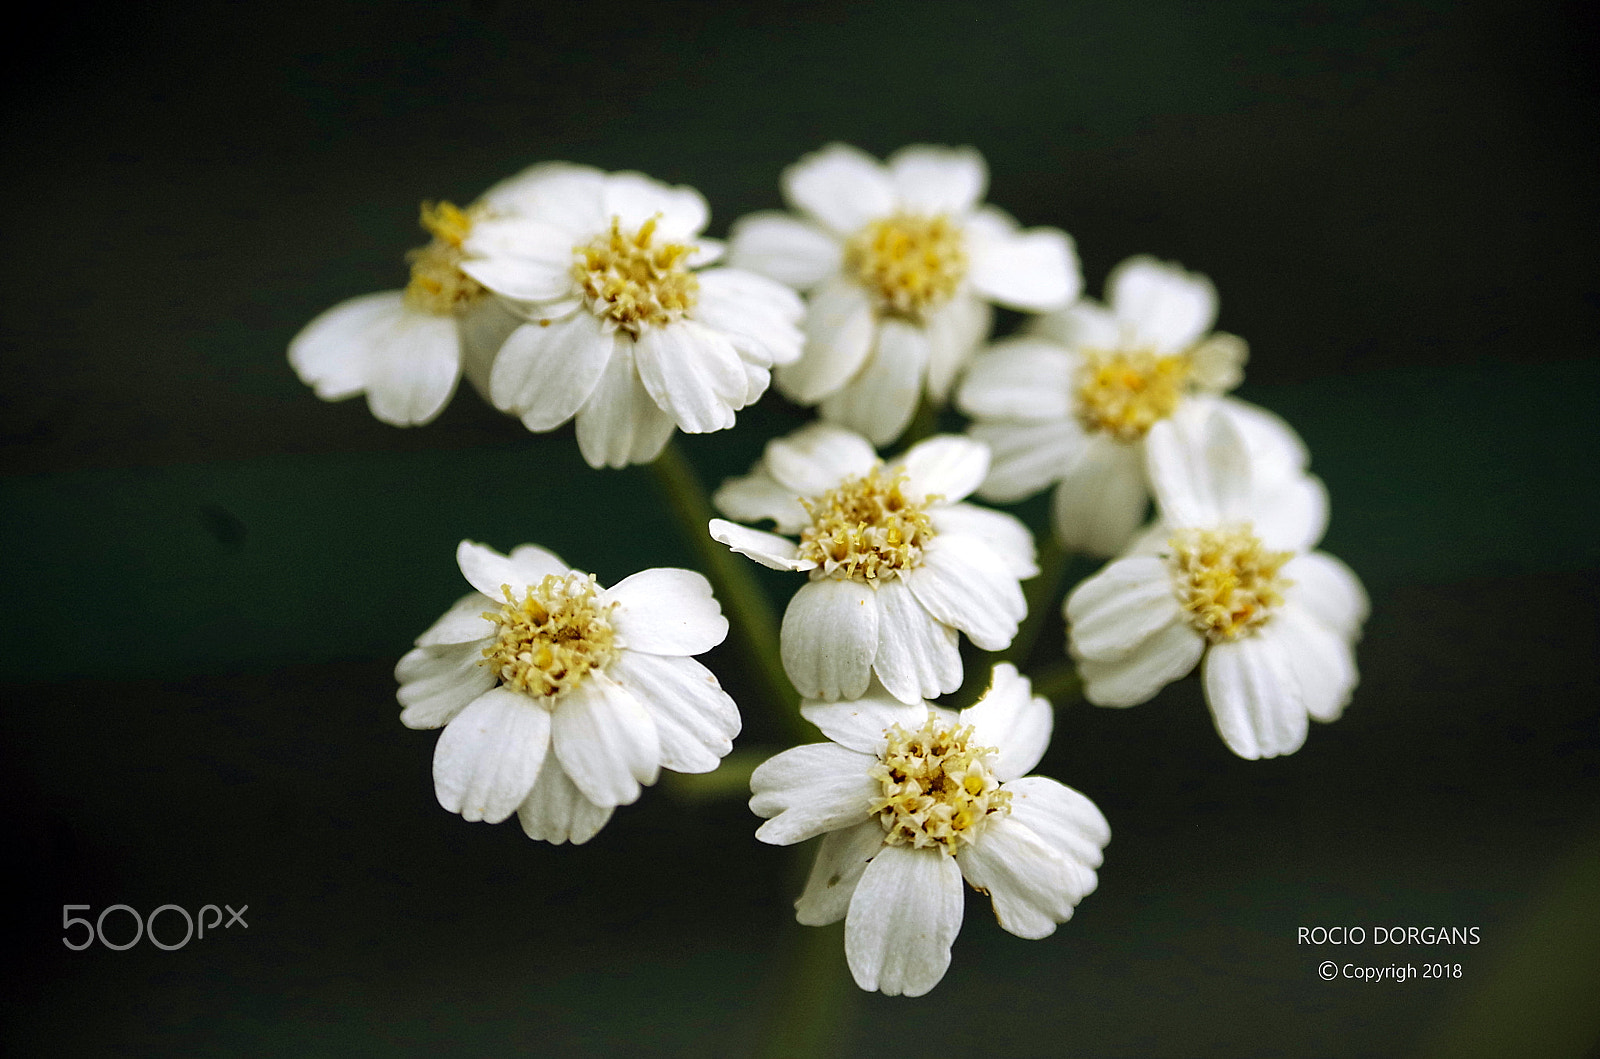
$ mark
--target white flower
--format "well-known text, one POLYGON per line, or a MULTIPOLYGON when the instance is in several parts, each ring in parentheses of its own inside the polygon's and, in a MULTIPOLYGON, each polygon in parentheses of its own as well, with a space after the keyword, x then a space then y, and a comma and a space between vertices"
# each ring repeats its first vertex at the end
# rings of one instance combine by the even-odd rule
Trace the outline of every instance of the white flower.
POLYGON ((909 703, 955 690, 963 679, 956 632, 964 632, 980 648, 999 651, 1010 643, 1027 608, 1018 581, 1036 574, 1032 538, 1025 525, 1009 515, 962 503, 982 479, 988 464, 988 450, 972 440, 948 435, 927 439, 885 467, 866 439, 841 427, 816 422, 770 444, 750 475, 727 480, 713 498, 721 511, 746 522, 772 518, 780 532, 799 536, 799 542, 715 518, 710 524, 712 538, 772 569, 810 572, 810 580, 790 601, 781 628, 781 654, 788 677, 803 697, 829 700, 861 697, 874 673, 893 697, 909 703))
POLYGON ((962 880, 990 896, 1001 927, 1022 938, 1047 937, 1097 885, 1096 873, 1111 832, 1102 814, 1086 796, 1049 778, 1023 775, 1037 764, 1049 741, 1052 719, 1050 707, 1008 663, 994 670, 992 686, 974 706, 960 712, 875 695, 851 702, 805 704, 802 712, 832 741, 789 749, 764 763, 752 774, 752 811, 768 820, 756 832, 760 840, 783 846, 824 835, 796 912, 799 923, 819 926, 845 919, 846 956, 855 980, 862 989, 915 996, 928 992, 944 976, 963 914, 962 880))
POLYGON ((957 374, 990 327, 993 303, 1034 313, 1059 308, 1074 300, 1082 284, 1071 238, 1053 228, 1019 229, 1016 220, 993 206, 980 206, 989 178, 983 157, 971 147, 906 146, 882 163, 855 148, 835 143, 801 159, 782 174, 783 196, 802 218, 770 210, 738 220, 730 234, 730 261, 810 293, 804 356, 777 372, 777 386, 801 405, 821 404, 822 417, 853 428, 881 446, 899 436, 913 416, 924 388, 934 401, 943 403, 957 374))
POLYGON ((1120 264, 1107 280, 1109 306, 1084 301, 1033 322, 1030 334, 999 342, 976 358, 957 393, 957 406, 975 420, 970 433, 990 445, 994 455, 991 471, 978 493, 989 501, 1010 504, 1055 483, 1052 520, 1056 538, 1064 548, 1104 557, 1120 553, 1143 521, 1149 497, 1143 465, 1144 440, 1153 425, 1189 404, 1206 405, 1230 417, 1243 435, 1259 476, 1272 477, 1303 472, 1308 457, 1296 433, 1272 413, 1222 394, 1239 384, 1246 344, 1234 335, 1208 332, 1218 311, 1215 291, 1208 278, 1142 256, 1120 264))
POLYGON ((524 544, 507 556, 465 540, 456 551, 460 570, 474 589, 420 637, 396 667, 403 724, 417 729, 444 727, 434 754, 433 771, 438 802, 466 819, 499 822, 515 811, 529 837, 558 843, 587 841, 606 823, 615 806, 632 803, 661 767, 687 773, 714 770, 741 727, 737 708, 710 671, 692 658, 724 640, 728 626, 704 576, 684 569, 643 570, 606 589, 537 546, 524 544))
POLYGON ((420 223, 433 239, 410 253, 411 280, 405 289, 363 295, 341 303, 315 317, 291 342, 288 355, 292 367, 322 400, 337 401, 365 392, 373 416, 395 426, 421 425, 435 418, 452 397, 466 362, 486 362, 519 321, 508 308, 462 271, 466 242, 475 226, 490 217, 514 216, 525 204, 528 179, 540 166, 493 186, 476 202, 464 210, 448 202, 423 202, 420 223))
POLYGON ((524 182, 527 206, 514 217, 491 219, 474 228, 465 243, 464 273, 519 306, 527 321, 506 339, 488 374, 488 394, 496 407, 521 417, 528 430, 548 431, 575 417, 578 444, 589 465, 618 467, 655 460, 675 426, 699 434, 733 426, 736 411, 756 400, 767 390, 772 366, 794 360, 800 353, 802 303, 789 288, 754 273, 728 268, 693 271, 721 256, 721 244, 699 237, 710 216, 705 200, 693 188, 667 186, 636 173, 610 173, 560 162, 543 167, 524 182))
POLYGON ((1262 483, 1253 473, 1242 434, 1228 416, 1188 412, 1154 425, 1147 438, 1147 463, 1162 519, 1123 557, 1077 587, 1065 602, 1070 649, 1078 661, 1088 701, 1103 706, 1130 706, 1144 701, 1200 664, 1205 696, 1220 735, 1234 753, 1252 759, 1292 753, 1304 743, 1310 718, 1329 722, 1339 717, 1358 680, 1353 648, 1369 606, 1360 582, 1345 565, 1325 553, 1308 551, 1321 538, 1327 515, 1325 492, 1317 478, 1301 475, 1262 483))

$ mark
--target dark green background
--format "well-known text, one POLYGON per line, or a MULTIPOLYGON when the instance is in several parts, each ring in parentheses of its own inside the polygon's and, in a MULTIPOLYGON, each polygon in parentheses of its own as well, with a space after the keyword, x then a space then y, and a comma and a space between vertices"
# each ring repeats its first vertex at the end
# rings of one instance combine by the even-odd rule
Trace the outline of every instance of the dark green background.
MULTIPOLYGON (((713 235, 743 211, 776 206, 779 169, 831 139, 884 154, 907 142, 973 143, 990 160, 992 202, 1076 236, 1092 294, 1121 257, 1147 251, 1210 274, 1222 293, 1221 325, 1252 343, 1245 395, 1286 415, 1305 435, 1335 501, 1326 547, 1360 571, 1374 598, 1354 704, 1289 760, 1243 763, 1221 747, 1192 680, 1131 711, 1067 708, 1041 769, 1094 797, 1114 827, 1099 890, 1051 940, 1012 939, 973 896, 947 979, 922 1001, 856 995, 830 1034, 832 1053, 1093 1056, 1582 1055, 1600 1035, 1600 726, 1596 718, 1597 77, 1582 59, 1596 24, 1580 5, 1320 3, 513 4, 290 3, 61 6, 7 58, 0 307, 6 364, 0 408, 0 670, 8 859, 26 894, 10 906, 4 1045, 16 1054, 750 1054, 773 1007, 791 929, 789 859, 758 842, 740 800, 698 805, 656 788, 580 849, 529 843, 514 824, 469 827, 434 804, 428 768, 434 737, 398 725, 390 666, 462 588, 450 557, 455 541, 540 542, 609 582, 645 566, 686 563, 644 471, 589 472, 567 431, 532 438, 464 391, 436 425, 406 432, 375 423, 360 402, 322 405, 288 371, 283 349, 306 319, 342 298, 400 284, 421 198, 466 199, 526 164, 555 157, 695 184, 713 204, 713 235), (248 925, 175 951, 69 952, 60 943, 61 905, 249 904, 248 925), (1298 925, 1479 926, 1478 947, 1336 949, 1296 945, 1298 925), (1323 961, 1463 965, 1461 980, 1371 984, 1317 979, 1323 961)), ((728 434, 685 441, 710 478, 739 470, 798 413, 769 400, 728 434)), ((746 746, 775 742, 779 728, 721 653, 710 658, 746 712, 746 746)))

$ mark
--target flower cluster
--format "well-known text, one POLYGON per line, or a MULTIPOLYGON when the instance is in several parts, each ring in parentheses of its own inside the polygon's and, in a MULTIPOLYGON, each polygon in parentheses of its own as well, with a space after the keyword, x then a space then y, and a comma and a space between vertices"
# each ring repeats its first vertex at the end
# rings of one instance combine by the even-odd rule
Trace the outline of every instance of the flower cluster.
MULTIPOLYGON (((744 628, 755 666, 800 694, 800 714, 828 739, 775 753, 749 775, 760 840, 781 845, 821 838, 796 914, 804 925, 845 921, 846 961, 862 989, 920 996, 942 979, 962 919, 963 883, 989 896, 1001 927, 1023 939, 1048 936, 1095 887, 1110 827, 1087 796, 1031 772, 1049 750, 1055 700, 1075 686, 1096 706, 1134 706, 1196 669, 1224 745, 1249 760, 1295 752, 1312 720, 1335 720, 1358 682, 1353 650, 1369 607, 1359 579, 1339 561, 1317 550, 1329 504, 1302 440, 1276 415, 1228 395, 1242 381, 1245 341, 1214 329, 1218 294, 1205 277, 1142 255, 1111 271, 1103 304, 1084 298, 1074 242, 1057 228, 1027 228, 984 200, 988 169, 975 149, 908 146, 883 161, 837 143, 799 159, 780 178, 788 207, 737 219, 726 245, 704 236, 710 209, 696 190, 566 163, 540 164, 494 187, 466 208, 428 202, 406 289, 354 298, 316 317, 289 345, 290 364, 327 401, 365 393, 374 416, 400 426, 435 417, 464 375, 488 402, 536 432, 574 421, 578 449, 593 468, 655 463, 675 432, 723 431, 770 386, 820 418, 768 443, 753 468, 716 488, 702 520, 687 527, 770 569, 805 575, 776 629, 744 628), (1059 600, 1023 520, 973 501, 1011 504, 1051 488, 1048 550, 1111 560, 1059 600), (1041 611, 1059 603, 1068 631, 1032 679, 1025 675, 1041 611), (1016 334, 990 341, 995 304, 1027 315, 1016 334), (969 421, 965 435, 934 430, 950 401, 969 421)), ((533 544, 502 554, 462 541, 456 559, 473 590, 420 637, 396 668, 404 725, 441 728, 433 779, 440 805, 472 821, 517 818, 535 840, 584 843, 664 769, 697 774, 717 769, 742 727, 737 707, 696 656, 721 643, 730 628, 706 578, 690 570, 648 569, 607 588, 533 544)), ((734 568, 718 567, 722 599, 760 591, 734 568)))

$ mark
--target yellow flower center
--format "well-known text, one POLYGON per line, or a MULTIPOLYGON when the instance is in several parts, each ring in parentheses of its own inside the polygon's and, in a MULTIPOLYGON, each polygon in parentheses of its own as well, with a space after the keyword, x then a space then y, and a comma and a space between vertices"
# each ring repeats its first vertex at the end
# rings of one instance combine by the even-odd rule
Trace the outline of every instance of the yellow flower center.
POLYGON ((476 207, 464 210, 446 201, 437 203, 424 202, 421 207, 421 226, 433 236, 431 243, 408 252, 407 258, 411 266, 411 278, 405 290, 405 301, 415 309, 437 315, 444 315, 463 312, 485 294, 485 288, 460 270, 464 244, 478 211, 476 207))
POLYGON ((619 218, 613 217, 610 230, 585 245, 576 246, 572 275, 579 284, 589 308, 611 328, 622 328, 635 338, 647 327, 667 325, 679 319, 695 305, 699 288, 698 280, 685 264, 694 247, 683 244, 654 241, 658 218, 647 219, 634 234, 622 231, 619 218))
POLYGON ((1211 530, 1182 529, 1168 540, 1177 596, 1191 625, 1215 643, 1234 640, 1266 622, 1274 608, 1283 603, 1282 591, 1292 583, 1279 576, 1279 570, 1292 556, 1291 552, 1267 552, 1248 525, 1211 530))
POLYGON ((816 562, 822 575, 871 583, 880 578, 911 570, 920 564, 923 550, 936 534, 924 508, 938 497, 928 496, 917 502, 903 492, 908 477, 903 472, 891 473, 879 464, 863 477, 850 476, 820 498, 801 500, 813 522, 802 531, 798 556, 816 562))
POLYGON ((968 264, 961 228, 944 215, 899 214, 871 222, 848 241, 845 248, 845 268, 869 290, 881 311, 915 319, 949 301, 966 274, 968 264))
POLYGON ((1187 353, 1159 355, 1147 350, 1118 350, 1106 352, 1091 351, 1079 376, 1077 414, 1086 430, 1107 433, 1120 441, 1129 442, 1140 440, 1155 423, 1171 415, 1191 387, 1191 360, 1187 353))
POLYGON ((931 712, 922 729, 909 733, 897 724, 887 731, 887 745, 879 762, 871 768, 871 776, 880 782, 882 792, 871 808, 877 813, 889 844, 909 844, 916 848, 935 846, 953 856, 962 842, 971 843, 991 815, 1009 815, 1011 792, 1003 790, 994 775, 996 749, 971 745, 974 731, 970 725, 944 729, 931 712))
POLYGON ((616 604, 599 604, 594 577, 571 573, 546 576, 539 585, 530 587, 519 602, 506 584, 501 587, 506 601, 497 612, 485 612, 483 616, 500 627, 494 642, 483 650, 484 659, 506 685, 536 698, 551 710, 562 695, 579 685, 590 670, 605 667, 618 654, 608 614, 616 604))

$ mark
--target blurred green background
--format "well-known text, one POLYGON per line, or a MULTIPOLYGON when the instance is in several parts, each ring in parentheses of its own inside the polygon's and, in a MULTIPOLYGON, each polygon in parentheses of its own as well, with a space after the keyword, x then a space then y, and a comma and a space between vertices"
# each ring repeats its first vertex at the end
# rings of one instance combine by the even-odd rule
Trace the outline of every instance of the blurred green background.
MULTIPOLYGON (((1586 1055, 1600 1028, 1600 728, 1596 672, 1597 112, 1591 7, 1508 3, 374 3, 62 6, 7 62, 0 274, 0 557, 5 845, 25 896, 11 908, 0 1043, 11 1054, 747 1055, 756 1052, 784 992, 795 868, 785 852, 760 845, 742 799, 700 803, 654 788, 584 848, 531 844, 514 824, 471 827, 436 807, 428 774, 434 737, 397 724, 391 665, 461 590, 451 550, 465 536, 502 548, 535 540, 609 582, 645 566, 689 563, 643 470, 599 474, 581 465, 570 430, 530 437, 465 389, 434 426, 403 432, 372 421, 362 401, 323 405, 289 372, 283 350, 303 322, 344 297, 401 285, 420 199, 466 199, 527 164, 556 157, 696 185, 712 203, 714 236, 743 211, 777 206, 781 167, 835 138, 882 155, 908 142, 973 143, 990 161, 992 203, 1076 237, 1092 295, 1122 257, 1149 252, 1210 274, 1222 294, 1221 326, 1252 343, 1244 395, 1285 415, 1305 436, 1335 502, 1326 546, 1361 573, 1374 599, 1354 704, 1288 760, 1240 762, 1220 745, 1192 680, 1131 711, 1066 708, 1041 771, 1088 793, 1114 828, 1098 890, 1049 941, 1011 938, 972 894, 949 976, 920 1001, 854 994, 819 1032, 834 1056, 941 1047, 966 1055, 1115 1056, 1586 1055), (173 952, 64 948, 61 906, 249 904, 248 924, 173 952), (1479 946, 1300 946, 1298 926, 1478 926, 1479 946), (1460 979, 1370 983, 1317 978, 1320 961, 1462 965, 1460 979)), ((683 442, 710 481, 742 469, 800 414, 769 399, 728 433, 683 442)), ((746 712, 745 747, 775 744, 781 729, 725 653, 709 658, 746 712)))

